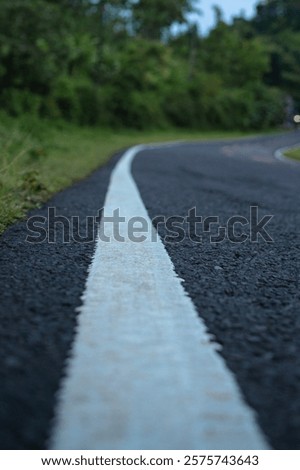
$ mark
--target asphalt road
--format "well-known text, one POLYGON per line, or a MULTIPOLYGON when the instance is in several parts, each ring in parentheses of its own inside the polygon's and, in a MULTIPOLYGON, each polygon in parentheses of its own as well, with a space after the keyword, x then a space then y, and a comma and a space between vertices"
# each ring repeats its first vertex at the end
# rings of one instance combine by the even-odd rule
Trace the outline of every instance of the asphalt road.
MULTIPOLYGON (((299 279, 300 254, 299 231, 300 227, 299 204, 300 165, 280 162, 272 156, 276 149, 300 142, 300 134, 296 132, 283 135, 231 141, 183 144, 171 148, 153 149, 141 152, 133 162, 133 174, 150 217, 186 217, 190 208, 196 208, 197 215, 204 217, 219 217, 223 226, 231 216, 249 217, 250 206, 258 206, 260 220, 265 214, 274 216, 266 228, 273 240, 267 242, 260 237, 258 242, 247 240, 242 243, 225 240, 221 242, 211 241, 208 233, 201 233, 203 240, 197 243, 186 236, 179 244, 169 239, 164 242, 178 274, 185 281, 184 285, 215 341, 223 347, 220 352, 233 372, 248 403, 257 413, 259 424, 273 447, 277 449, 300 449, 300 360, 299 279)), ((56 226, 57 243, 28 244, 25 239, 29 232, 24 221, 7 230, 0 240, 1 261, 0 282, 1 311, 0 316, 0 445, 2 449, 45 449, 52 422, 57 391, 64 373, 64 365, 72 343, 76 321, 76 309, 80 304, 94 245, 93 236, 89 243, 65 242, 61 238, 62 224, 56 226)), ((111 173, 118 155, 110 163, 85 180, 58 194, 41 209, 30 214, 47 216, 47 207, 56 207, 57 215, 78 216, 83 230, 86 216, 94 216, 103 205, 111 173)), ((159 223, 158 230, 163 239, 167 230, 159 223)))

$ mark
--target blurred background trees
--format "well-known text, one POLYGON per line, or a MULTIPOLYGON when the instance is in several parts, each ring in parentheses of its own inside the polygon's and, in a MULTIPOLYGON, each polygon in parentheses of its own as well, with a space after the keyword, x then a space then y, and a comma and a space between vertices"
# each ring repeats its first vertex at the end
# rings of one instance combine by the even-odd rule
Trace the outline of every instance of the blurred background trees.
POLYGON ((62 118, 79 124, 142 128, 175 126, 199 128, 246 129, 262 129, 282 123, 284 115, 284 103, 287 96, 299 107, 300 101, 300 0, 264 0, 258 6, 256 15, 251 21, 238 16, 231 25, 224 23, 221 10, 216 9, 216 25, 206 37, 199 33, 195 18, 200 2, 188 0, 0 0, 0 107, 13 115, 28 113, 54 119, 62 118))

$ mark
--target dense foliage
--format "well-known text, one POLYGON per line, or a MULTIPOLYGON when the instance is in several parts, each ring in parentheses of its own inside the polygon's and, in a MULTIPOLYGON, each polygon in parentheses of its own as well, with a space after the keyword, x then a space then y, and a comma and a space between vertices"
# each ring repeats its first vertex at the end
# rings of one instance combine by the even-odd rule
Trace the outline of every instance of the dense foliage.
POLYGON ((171 125, 196 128, 257 129, 273 126, 283 121, 285 102, 288 96, 293 98, 295 103, 300 102, 300 0, 266 0, 259 4, 256 17, 252 21, 239 17, 230 26, 223 21, 221 11, 216 8, 216 24, 208 36, 202 36, 194 23, 199 2, 192 0, 0 0, 0 107, 15 116, 29 113, 48 118, 61 118, 84 125, 124 126, 137 128, 160 127, 171 125))

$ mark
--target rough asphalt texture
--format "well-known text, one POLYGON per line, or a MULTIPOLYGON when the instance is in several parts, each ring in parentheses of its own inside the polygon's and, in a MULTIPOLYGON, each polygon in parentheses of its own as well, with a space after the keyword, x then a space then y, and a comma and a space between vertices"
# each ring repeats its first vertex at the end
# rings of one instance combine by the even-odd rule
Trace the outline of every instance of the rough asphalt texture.
MULTIPOLYGON (((157 151, 145 152, 137 157, 133 165, 133 173, 151 218, 159 214, 186 216, 189 208, 196 207, 198 214, 204 216, 219 216, 223 221, 234 215, 242 215, 249 218, 249 206, 259 206, 259 215, 274 214, 273 218, 268 227, 275 243, 254 243, 234 244, 228 241, 218 244, 210 244, 209 239, 204 237, 203 244, 196 244, 186 239, 180 244, 165 244, 179 276, 185 280, 185 287, 211 332, 222 347, 222 355, 235 375, 247 401, 257 412, 260 425, 274 447, 278 449, 300 449, 300 308, 299 279, 300 257, 300 166, 278 162, 272 155, 275 149, 300 141, 300 133, 284 137, 273 137, 229 143, 192 144, 157 151)), ((165 232, 162 228, 159 233, 164 236, 165 232)))
MULTIPOLYGON (((150 216, 186 216, 189 209, 195 206, 200 216, 219 216, 223 222, 233 215, 249 216, 249 206, 259 205, 259 217, 269 213, 275 216, 267 227, 275 243, 252 243, 234 244, 228 241, 211 244, 206 234, 201 245, 187 239, 179 244, 165 242, 178 274, 185 280, 185 287, 216 341, 223 346, 221 353, 236 377, 245 398, 256 411, 260 425, 275 449, 300 449, 300 322, 299 313, 300 219, 299 212, 300 165, 279 162, 272 157, 274 149, 300 142, 300 132, 281 136, 197 144, 183 144, 177 147, 143 152, 137 156, 133 165, 133 173, 150 216)), ((1 266, 0 281, 0 448, 5 449, 44 449, 51 426, 56 393, 64 370, 64 363, 70 349, 76 324, 75 308, 79 306, 95 242, 62 244, 61 224, 57 226, 58 240, 56 244, 27 244, 25 239, 28 234, 25 221, 10 228, 0 239, 1 266)), ((47 216, 47 208, 55 206, 58 215, 80 217, 83 234, 86 215, 95 215, 103 205, 111 171, 118 156, 109 164, 86 179, 54 197, 45 207, 30 214, 47 216)), ((158 229, 163 237, 166 231, 159 224, 158 229)))
MULTIPOLYGON (((7 230, 0 240, 0 257, 1 261, 0 280, 0 384, 0 449, 38 449, 45 448, 50 429, 56 393, 63 373, 63 367, 73 338, 76 321, 76 309, 80 304, 80 297, 84 290, 87 273, 94 250, 93 234, 90 243, 82 244, 74 242, 67 244, 62 243, 62 224, 56 224, 57 243, 30 244, 25 242, 26 235, 31 235, 26 228, 26 222, 20 222, 7 230)), ((115 157, 108 165, 92 174, 89 178, 58 194, 43 208, 31 212, 29 216, 38 215, 47 217, 47 207, 56 207, 57 214, 70 218, 74 216, 80 216, 81 234, 85 235, 85 216, 97 216, 97 211, 103 207, 111 171, 116 161, 115 157)))

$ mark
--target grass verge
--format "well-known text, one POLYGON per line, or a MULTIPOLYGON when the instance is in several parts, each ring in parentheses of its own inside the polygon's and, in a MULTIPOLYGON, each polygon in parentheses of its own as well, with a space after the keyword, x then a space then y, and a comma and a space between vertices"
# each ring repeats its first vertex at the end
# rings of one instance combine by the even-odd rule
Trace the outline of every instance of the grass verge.
POLYGON ((110 129, 82 128, 62 122, 51 122, 43 121, 27 116, 18 119, 10 117, 4 114, 0 114, 0 234, 13 222, 25 216, 28 210, 38 206, 55 193, 76 181, 85 177, 95 169, 105 163, 113 153, 119 149, 140 143, 161 142, 176 140, 186 140, 219 138, 242 137, 251 134, 239 132, 202 132, 177 130, 149 131, 145 132, 129 130, 114 131, 110 129))
POLYGON ((287 151, 284 155, 289 158, 291 158, 291 159, 300 161, 300 146, 299 148, 287 151))

